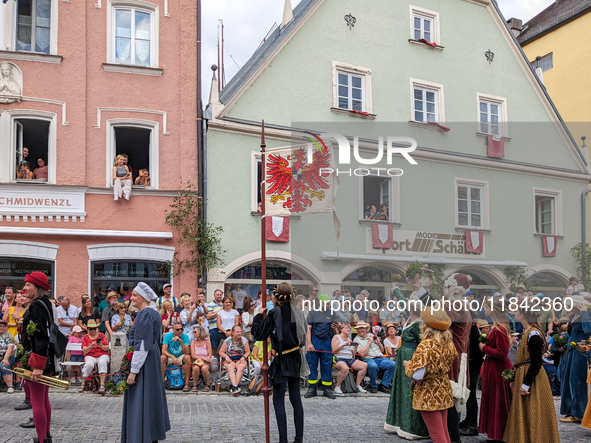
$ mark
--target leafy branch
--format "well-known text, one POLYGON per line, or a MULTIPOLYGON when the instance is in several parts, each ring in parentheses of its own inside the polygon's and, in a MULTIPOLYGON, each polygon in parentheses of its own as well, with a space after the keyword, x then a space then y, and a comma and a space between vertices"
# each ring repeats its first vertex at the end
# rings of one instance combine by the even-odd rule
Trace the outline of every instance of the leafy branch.
POLYGON ((572 248, 571 248, 570 252, 577 262, 576 274, 581 277, 581 281, 585 288, 590 288, 591 280, 591 249, 589 244, 578 243, 572 248))
POLYGON ((443 292, 444 284, 446 277, 444 272, 446 268, 446 265, 440 264, 432 264, 428 267, 434 272, 428 272, 426 276, 429 280, 429 293, 433 296, 439 299, 443 298, 443 292))
POLYGON ((208 269, 223 264, 226 250, 222 248, 221 241, 222 227, 203 221, 203 201, 199 196, 195 184, 188 181, 182 183, 182 189, 179 196, 175 197, 167 213, 165 220, 166 224, 179 231, 179 244, 187 247, 188 257, 180 259, 177 252, 171 264, 174 265, 174 275, 176 276, 188 270, 196 271, 200 276, 204 276, 208 269))
POLYGON ((523 284, 526 288, 526 291, 536 291, 536 287, 527 284, 528 277, 534 273, 532 270, 526 270, 522 267, 514 266, 508 266, 503 269, 503 273, 505 277, 507 285, 512 293, 516 293, 519 285, 523 284))

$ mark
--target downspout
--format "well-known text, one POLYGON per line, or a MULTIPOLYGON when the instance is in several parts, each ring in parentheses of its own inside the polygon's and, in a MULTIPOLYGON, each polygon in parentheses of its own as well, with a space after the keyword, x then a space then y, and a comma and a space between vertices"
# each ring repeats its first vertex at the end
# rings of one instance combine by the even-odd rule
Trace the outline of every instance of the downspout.
MULTIPOLYGON (((588 244, 587 233, 587 223, 588 201, 588 195, 591 191, 591 188, 584 191, 581 196, 582 212, 582 243, 583 247, 588 244)), ((582 280, 585 281, 587 276, 587 264, 585 258, 585 253, 583 253, 582 270, 582 280)))
MULTIPOLYGON (((196 123, 197 129, 197 156, 198 164, 197 168, 198 178, 198 195, 201 199, 202 203, 202 214, 200 214, 205 221, 205 200, 203 192, 203 124, 202 91, 202 79, 201 70, 202 48, 201 0, 197 0, 197 9, 196 38, 197 48, 196 46, 197 78, 196 93, 197 119, 196 123)), ((198 287, 200 283, 205 286, 206 275, 202 275, 200 282, 198 276, 198 287)))

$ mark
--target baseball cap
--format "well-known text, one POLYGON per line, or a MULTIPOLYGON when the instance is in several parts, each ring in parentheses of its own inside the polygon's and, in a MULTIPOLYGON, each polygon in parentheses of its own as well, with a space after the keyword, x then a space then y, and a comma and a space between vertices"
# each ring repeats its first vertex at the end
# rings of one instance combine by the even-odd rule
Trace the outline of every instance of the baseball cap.
POLYGON ((474 292, 472 291, 468 291, 463 295, 465 296, 474 295, 474 292))
POLYGON ((168 283, 167 283, 165 284, 164 284, 162 289, 164 290, 165 289, 169 287, 172 287, 172 285, 168 283))
POLYGON ((500 292, 496 292, 492 295, 495 297, 500 297, 501 295, 501 293, 500 292))
POLYGON ((77 325, 72 328, 72 332, 81 332, 83 331, 81 327, 77 325))

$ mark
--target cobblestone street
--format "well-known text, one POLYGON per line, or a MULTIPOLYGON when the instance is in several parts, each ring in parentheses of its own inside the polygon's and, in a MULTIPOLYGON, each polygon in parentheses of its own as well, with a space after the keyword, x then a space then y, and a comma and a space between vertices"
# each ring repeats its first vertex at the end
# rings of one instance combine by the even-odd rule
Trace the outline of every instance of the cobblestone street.
MULTIPOLYGON (((264 442, 263 400, 262 396, 233 398, 227 394, 192 394, 172 393, 167 396, 172 427, 167 441, 176 443, 203 442, 243 442, 264 442)), ((365 396, 340 398, 333 401, 320 397, 304 401, 305 415, 305 442, 403 442, 407 441, 383 432, 383 425, 388 403, 388 396, 380 394, 369 398, 365 396)), ((52 423, 53 441, 57 443, 84 442, 119 442, 120 436, 122 398, 105 398, 88 394, 52 392, 50 396, 53 410, 52 423)), ((22 428, 18 425, 32 416, 31 410, 15 411, 13 407, 20 404, 24 397, 22 393, 9 395, 2 393, 0 405, 0 442, 31 442, 35 431, 22 428)), ((578 424, 564 424, 559 422, 561 442, 582 443, 591 441, 591 430, 582 429, 578 424)), ((271 404, 271 441, 278 441, 271 404)), ((464 443, 485 443, 486 437, 482 436, 462 439, 464 443)), ((290 441, 293 440, 293 425, 289 422, 290 441)), ((559 398, 555 398, 555 407, 559 409, 559 398)), ((288 402, 288 421, 290 416, 290 407, 288 402)))

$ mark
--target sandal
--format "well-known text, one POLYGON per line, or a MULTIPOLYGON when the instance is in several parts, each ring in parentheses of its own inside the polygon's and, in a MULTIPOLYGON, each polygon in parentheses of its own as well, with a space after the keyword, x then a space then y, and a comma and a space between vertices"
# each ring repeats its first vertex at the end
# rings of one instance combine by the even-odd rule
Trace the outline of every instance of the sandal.
POLYGON ((208 392, 210 391, 210 387, 207 385, 205 385, 202 390, 202 392, 208 392))
POLYGON ((183 389, 183 392, 189 392, 189 385, 185 385, 183 389))
POLYGON ((104 394, 106 392, 105 385, 100 385, 98 392, 100 394, 104 394))
POLYGON ((84 387, 80 387, 78 390, 78 393, 83 393, 84 391, 84 387))
POLYGON ((197 392, 197 388, 198 387, 194 386, 191 391, 191 392, 195 392, 196 393, 197 392))

